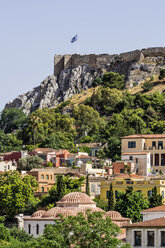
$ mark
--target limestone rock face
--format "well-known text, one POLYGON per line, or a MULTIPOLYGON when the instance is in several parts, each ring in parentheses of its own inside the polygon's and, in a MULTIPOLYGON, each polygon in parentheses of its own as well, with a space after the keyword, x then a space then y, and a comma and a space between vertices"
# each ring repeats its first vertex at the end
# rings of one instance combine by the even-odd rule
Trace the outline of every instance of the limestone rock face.
POLYGON ((24 113, 28 114, 37 109, 42 109, 46 107, 50 108, 54 107, 64 100, 68 99, 73 95, 91 87, 94 78, 100 75, 97 70, 86 65, 79 66, 72 68, 72 67, 64 69, 58 77, 53 75, 47 77, 39 86, 34 88, 33 90, 19 96, 11 102, 6 104, 5 108, 9 108, 14 107, 23 109, 24 113))
POLYGON ((46 107, 51 108, 56 106, 63 101, 67 100, 75 94, 92 87, 93 80, 97 77, 101 77, 105 71, 110 72, 110 71, 117 72, 122 75, 125 75, 125 88, 131 88, 136 85, 155 74, 159 74, 160 69, 165 67, 165 48, 155 48, 153 53, 153 49, 148 49, 139 51, 129 52, 128 54, 114 55, 108 57, 108 55, 100 55, 96 58, 92 55, 90 60, 90 55, 84 55, 83 60, 78 57, 82 57, 75 54, 72 60, 72 64, 68 64, 65 68, 63 67, 60 69, 58 74, 49 76, 37 87, 30 91, 25 94, 20 95, 15 99, 11 102, 7 103, 5 107, 6 108, 14 107, 23 109, 24 113, 28 114, 35 110, 39 108, 42 109, 46 107), (101 63, 94 63, 92 59, 94 58, 100 61, 100 56, 101 56, 101 63))

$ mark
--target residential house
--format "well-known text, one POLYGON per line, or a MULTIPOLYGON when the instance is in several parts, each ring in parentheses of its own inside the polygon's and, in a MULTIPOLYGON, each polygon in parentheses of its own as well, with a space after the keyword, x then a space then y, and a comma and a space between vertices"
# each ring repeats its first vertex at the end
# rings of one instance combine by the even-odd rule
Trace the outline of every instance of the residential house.
POLYGON ((122 144, 121 159, 125 161, 133 161, 136 165, 136 172, 140 175, 148 175, 152 173, 150 172, 159 172, 160 170, 165 173, 165 134, 149 134, 145 135, 134 135, 126 136, 122 137, 122 144))
POLYGON ((2 172, 13 171, 17 169, 17 163, 14 161, 1 161, 0 164, 0 172, 2 172))

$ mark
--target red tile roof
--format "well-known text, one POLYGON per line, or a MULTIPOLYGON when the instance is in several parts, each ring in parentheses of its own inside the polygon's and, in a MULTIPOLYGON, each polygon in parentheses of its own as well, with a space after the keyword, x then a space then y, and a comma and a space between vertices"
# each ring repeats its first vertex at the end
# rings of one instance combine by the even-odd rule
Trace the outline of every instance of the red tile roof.
POLYGON ((161 211, 165 212, 165 205, 161 205, 161 206, 154 207, 152 208, 146 209, 140 212, 143 212, 141 213, 146 212, 163 212, 161 211))
POLYGON ((155 219, 142 222, 141 222, 130 224, 123 226, 123 228, 139 227, 148 227, 146 228, 153 227, 165 227, 165 217, 160 217, 162 218, 157 218, 155 219))
POLYGON ((122 139, 127 139, 138 138, 142 139, 141 138, 147 139, 158 138, 165 138, 165 134, 147 134, 143 135, 137 134, 136 135, 124 136, 123 135, 122 139))

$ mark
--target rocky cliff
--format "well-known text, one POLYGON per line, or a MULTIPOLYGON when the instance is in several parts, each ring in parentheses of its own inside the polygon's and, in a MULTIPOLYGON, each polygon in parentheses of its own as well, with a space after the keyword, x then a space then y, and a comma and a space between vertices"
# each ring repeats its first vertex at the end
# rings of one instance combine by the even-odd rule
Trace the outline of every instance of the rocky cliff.
POLYGON ((125 86, 130 89, 135 84, 139 84, 140 82, 153 75, 159 74, 160 68, 165 68, 165 48, 150 48, 148 49, 144 49, 122 54, 116 55, 70 55, 66 55, 62 56, 58 55, 55 56, 55 68, 54 75, 49 76, 37 87, 30 91, 25 94, 20 95, 15 99, 13 101, 6 104, 5 108, 15 107, 20 108, 27 114, 39 108, 49 107, 53 107, 57 105, 61 102, 67 100, 75 94, 79 93, 83 90, 90 88, 94 79, 95 78, 102 75, 105 71, 109 71, 118 72, 125 75, 125 86))

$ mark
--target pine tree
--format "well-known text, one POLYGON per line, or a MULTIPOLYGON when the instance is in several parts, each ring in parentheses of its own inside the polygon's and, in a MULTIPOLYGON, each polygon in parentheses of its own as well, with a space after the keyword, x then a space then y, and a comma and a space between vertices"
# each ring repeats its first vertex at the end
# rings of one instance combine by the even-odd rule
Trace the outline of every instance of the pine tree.
POLYGON ((113 210, 114 210, 114 196, 112 183, 110 183, 110 188, 108 198, 108 211, 113 210))
POLYGON ((90 196, 90 192, 89 183, 89 175, 87 173, 86 180, 86 194, 90 196))
POLYGON ((65 183, 63 179, 63 176, 62 175, 58 175, 57 178, 57 202, 59 200, 64 196, 65 192, 65 183))
POLYGON ((152 194, 149 198, 149 206, 150 208, 153 207, 159 206, 163 204, 162 201, 162 196, 159 194, 158 194, 156 185, 152 190, 152 194))

